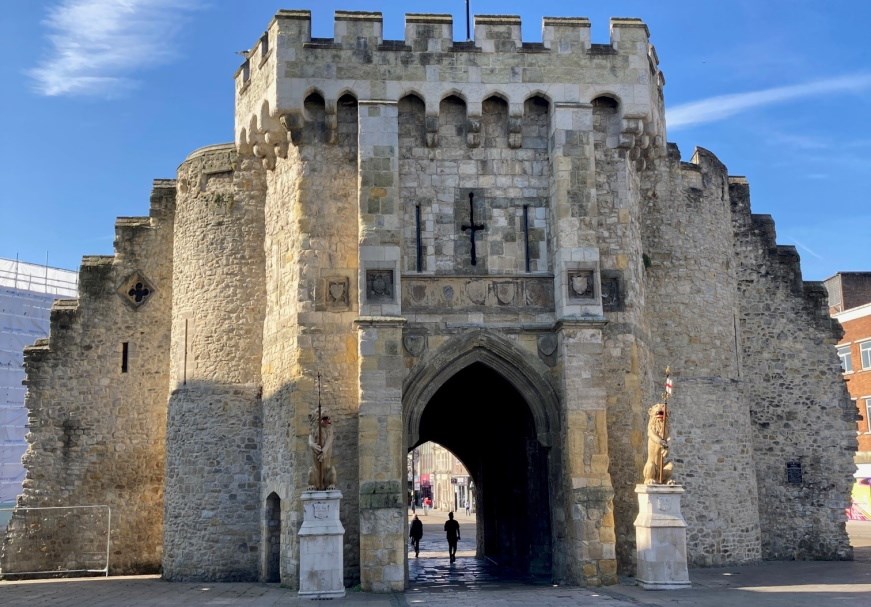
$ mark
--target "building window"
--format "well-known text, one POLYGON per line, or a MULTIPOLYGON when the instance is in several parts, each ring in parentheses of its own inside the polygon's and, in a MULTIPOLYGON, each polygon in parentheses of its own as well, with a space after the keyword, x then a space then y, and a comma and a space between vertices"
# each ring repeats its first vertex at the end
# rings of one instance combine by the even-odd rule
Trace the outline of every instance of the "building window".
POLYGON ((871 397, 865 397, 864 400, 864 414, 866 430, 866 433, 871 434, 871 397))
POLYGON ((871 341, 865 341, 860 344, 860 352, 862 369, 871 369, 871 341))
POLYGON ((850 346, 843 346, 837 348, 838 356, 840 357, 842 369, 844 373, 852 372, 852 368, 851 351, 850 346))

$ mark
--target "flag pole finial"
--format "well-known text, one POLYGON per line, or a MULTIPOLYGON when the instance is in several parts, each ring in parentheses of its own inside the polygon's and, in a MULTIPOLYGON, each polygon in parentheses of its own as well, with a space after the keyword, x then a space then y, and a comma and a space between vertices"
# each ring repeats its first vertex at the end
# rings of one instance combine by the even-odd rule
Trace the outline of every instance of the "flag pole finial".
POLYGON ((471 41, 470 26, 470 0, 465 0, 466 16, 466 38, 467 42, 471 41))

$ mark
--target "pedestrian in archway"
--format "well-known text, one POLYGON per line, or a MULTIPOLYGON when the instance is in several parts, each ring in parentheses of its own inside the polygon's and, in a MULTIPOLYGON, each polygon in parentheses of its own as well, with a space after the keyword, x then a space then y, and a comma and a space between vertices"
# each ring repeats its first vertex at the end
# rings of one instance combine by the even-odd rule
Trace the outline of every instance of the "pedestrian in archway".
POLYGON ((416 514, 410 525, 410 533, 411 543, 417 557, 419 556, 420 542, 423 532, 423 528, 422 523, 416 514))
POLYGON ((450 562, 455 562, 456 558, 457 544, 460 539, 460 527, 458 522, 454 518, 454 512, 449 512, 447 520, 444 525, 444 529, 446 533, 446 538, 448 543, 450 562))

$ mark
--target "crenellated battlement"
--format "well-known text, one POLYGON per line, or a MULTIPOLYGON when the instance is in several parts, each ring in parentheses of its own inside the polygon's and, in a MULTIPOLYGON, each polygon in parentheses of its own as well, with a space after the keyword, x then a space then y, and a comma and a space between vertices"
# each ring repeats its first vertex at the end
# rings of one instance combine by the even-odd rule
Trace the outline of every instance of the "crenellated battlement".
MULTIPOLYGON (((403 41, 385 40, 383 36, 383 17, 381 12, 359 11, 335 11, 333 38, 312 38, 311 33, 311 12, 307 10, 279 10, 268 27, 267 34, 277 23, 281 32, 292 37, 296 44, 310 48, 325 48, 357 51, 362 50, 409 50, 415 52, 428 52, 465 51, 471 48, 478 52, 509 53, 539 47, 562 54, 591 51, 591 21, 584 17, 543 17, 542 22, 542 42, 523 42, 521 34, 521 18, 516 15, 474 15, 473 40, 461 42, 454 41, 452 15, 432 13, 409 13, 405 15, 405 37, 403 41)), ((641 20, 636 18, 611 18, 609 46, 615 51, 648 53, 649 30, 641 20)), ((263 58, 268 52, 269 42, 262 38, 248 52, 247 59, 263 58)))
POLYGON ((339 98, 349 95, 358 101, 373 100, 396 102, 411 93, 423 101, 428 121, 438 120, 440 102, 452 95, 466 102, 471 125, 480 117, 482 101, 495 95, 505 100, 516 123, 526 100, 538 95, 553 103, 587 104, 604 95, 618 101, 620 115, 631 122, 636 136, 622 144, 628 148, 645 134, 650 141, 664 134, 662 88, 664 82, 646 25, 636 18, 611 18, 609 44, 592 44, 590 19, 544 17, 541 42, 523 42, 519 15, 475 15, 473 40, 455 42, 451 14, 406 14, 404 40, 384 40, 381 12, 336 11, 333 38, 313 38, 310 10, 279 10, 236 74, 236 143, 243 148, 274 148, 280 156, 287 142, 286 132, 306 121, 306 100, 313 94, 324 100, 327 126, 333 123, 339 98))

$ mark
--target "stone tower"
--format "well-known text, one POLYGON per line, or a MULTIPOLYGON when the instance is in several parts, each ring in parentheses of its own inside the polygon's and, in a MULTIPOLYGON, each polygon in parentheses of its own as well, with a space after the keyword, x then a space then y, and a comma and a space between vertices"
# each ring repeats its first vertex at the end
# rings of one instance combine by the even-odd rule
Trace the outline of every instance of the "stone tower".
MULTIPOLYGON (((76 486, 83 499, 121 502, 139 483, 122 481, 112 494, 73 464, 107 456, 87 447, 60 455, 52 446, 66 430, 54 411, 75 406, 56 395, 61 381, 94 406, 94 419, 113 414, 113 367, 80 364, 76 355, 99 335, 101 356, 111 360, 123 326, 138 327, 151 344, 146 401, 155 423, 144 428, 138 416, 119 417, 111 431, 97 422, 82 426, 110 443, 141 435, 165 454, 150 511, 150 554, 161 553, 163 577, 174 580, 274 580, 297 586, 302 492, 307 488, 309 419, 320 397, 332 419, 345 538, 345 579, 373 592, 406 587, 406 454, 423 441, 437 441, 460 457, 477 484, 478 553, 516 570, 566 584, 607 585, 634 566, 635 486, 643 463, 647 406, 656 400, 666 364, 675 371, 672 436, 677 480, 685 485, 689 559, 694 565, 720 565, 769 558, 850 558, 842 511, 849 494, 854 428, 834 349, 839 330, 827 317, 822 286, 802 282, 795 250, 776 245, 771 219, 750 215, 748 185, 701 148, 687 164, 666 140, 662 91, 664 80, 645 24, 633 19, 612 19, 610 44, 591 44, 588 19, 544 18, 541 43, 523 43, 517 16, 476 16, 474 41, 454 43, 450 15, 406 14, 405 40, 383 40, 381 13, 336 12, 334 38, 312 38, 309 11, 279 11, 236 74, 235 143, 198 149, 181 165, 172 195, 167 181, 158 185, 165 204, 135 226, 143 235, 102 263, 100 288, 87 288, 74 311, 58 308, 50 342, 27 358, 33 428, 23 509, 76 486), (155 299, 130 305, 129 274, 148 278, 155 299), (88 323, 78 342, 63 337, 88 323), (106 383, 108 396, 90 390, 106 383)), ((114 530, 126 571, 155 565, 124 542, 136 533, 126 522, 114 530)), ((6 568, 36 534, 14 521, 3 555, 6 568)), ((152 469, 135 459, 130 470, 152 469)))

